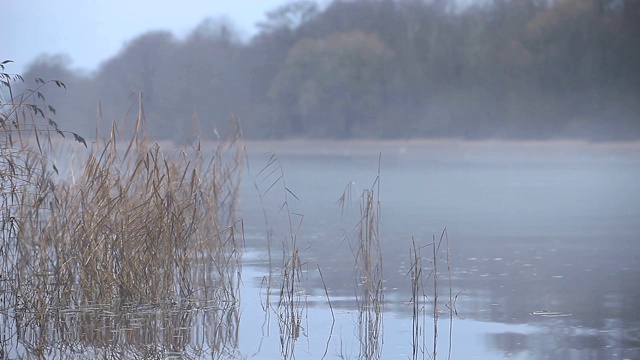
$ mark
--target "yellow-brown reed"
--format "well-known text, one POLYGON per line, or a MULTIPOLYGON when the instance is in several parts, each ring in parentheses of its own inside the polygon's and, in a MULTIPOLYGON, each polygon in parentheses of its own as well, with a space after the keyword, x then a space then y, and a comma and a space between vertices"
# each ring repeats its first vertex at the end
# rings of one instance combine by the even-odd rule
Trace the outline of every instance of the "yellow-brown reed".
MULTIPOLYGON (((3 85, 9 87, 10 99, 1 101, 0 136, 0 196, 2 231, 0 235, 0 280, 3 344, 11 343, 28 328, 33 329, 30 337, 44 340, 23 344, 31 356, 43 356, 53 320, 60 317, 59 313, 105 305, 146 305, 157 306, 181 304, 196 307, 206 304, 213 308, 222 309, 238 301, 239 293, 242 228, 235 216, 244 151, 240 145, 241 131, 237 121, 232 121, 225 137, 209 148, 199 141, 180 151, 163 149, 159 144, 152 144, 146 135, 143 106, 139 104, 134 133, 128 141, 123 141, 114 123, 106 140, 95 140, 80 164, 71 164, 82 173, 72 180, 57 175, 58 170, 49 155, 55 143, 49 134, 72 135, 75 140, 87 146, 86 140, 77 133, 61 131, 49 116, 55 109, 32 101, 41 97, 38 88, 19 97, 13 95, 8 75, 2 72, 3 85), (40 117, 49 121, 43 125, 38 123, 40 117)), ((216 349, 223 338, 237 343, 237 326, 227 324, 223 333, 219 329, 207 339, 209 349, 216 349)), ((63 83, 54 80, 55 86, 64 87, 63 83)))
MULTIPOLYGON (((18 275, 41 277, 43 281, 35 288, 28 287, 36 293, 48 292, 54 283, 56 294, 50 298, 58 307, 97 303, 108 303, 114 299, 138 303, 155 303, 179 298, 196 299, 201 295, 232 296, 226 290, 237 272, 238 238, 235 223, 235 211, 242 157, 238 151, 231 159, 225 157, 238 138, 220 142, 213 154, 206 154, 199 143, 192 148, 174 155, 165 153, 158 144, 150 145, 148 139, 140 134, 143 120, 142 110, 137 120, 136 132, 124 149, 119 149, 115 126, 105 144, 96 142, 83 165, 83 174, 72 183, 42 186, 51 182, 44 177, 38 179, 39 191, 35 194, 23 193, 16 218, 20 219, 17 232, 18 258, 18 275), (204 280, 214 274, 220 277, 213 283, 204 280)), ((238 135, 237 129, 231 128, 229 134, 238 135)))

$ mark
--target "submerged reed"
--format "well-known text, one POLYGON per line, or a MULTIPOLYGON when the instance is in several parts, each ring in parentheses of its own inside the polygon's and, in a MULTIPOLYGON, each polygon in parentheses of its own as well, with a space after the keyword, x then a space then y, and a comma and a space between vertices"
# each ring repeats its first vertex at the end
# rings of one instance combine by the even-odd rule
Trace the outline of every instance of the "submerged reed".
MULTIPOLYGON (((272 154, 267 163, 256 176, 261 179, 256 185, 261 199, 275 187, 282 187, 282 200, 279 206, 279 213, 284 215, 288 233, 287 238, 282 245, 282 261, 280 274, 277 278, 278 284, 273 284, 271 244, 271 228, 267 236, 269 259, 269 272, 267 282, 267 294, 264 305, 265 313, 273 310, 278 321, 281 356, 285 359, 294 358, 296 342, 301 334, 303 312, 306 306, 304 292, 302 285, 302 265, 297 239, 303 216, 297 213, 292 212, 291 208, 290 197, 300 200, 287 186, 282 166, 276 156, 272 154), (273 306, 270 301, 273 286, 279 286, 277 305, 273 306), (264 191, 260 191, 260 184, 268 186, 264 191)), ((265 211, 265 221, 270 229, 269 220, 265 211)))
MULTIPOLYGON (((384 300, 383 285, 382 252, 379 226, 380 202, 379 198, 380 188, 380 167, 381 159, 379 159, 378 173, 371 187, 362 191, 358 201, 359 205, 359 217, 356 227, 356 234, 353 241, 349 243, 355 260, 355 298, 358 310, 358 322, 359 358, 368 359, 376 359, 382 356, 383 334, 383 308, 384 300)), ((338 202, 343 215, 351 197, 353 181, 345 189, 338 202)))
POLYGON ((439 283, 440 270, 438 268, 438 260, 442 243, 446 240, 446 258, 448 285, 448 301, 445 305, 449 316, 448 343, 448 352, 447 357, 451 359, 452 347, 453 316, 458 314, 454 305, 458 295, 453 296, 451 274, 449 241, 446 227, 442 232, 437 242, 434 235, 431 242, 421 247, 413 237, 410 251, 410 260, 411 266, 408 274, 411 280, 412 330, 412 359, 437 359, 438 352, 439 326, 440 313, 443 311, 439 293, 441 285, 439 283), (425 279, 421 250, 426 247, 431 247, 429 261, 432 266, 425 279), (431 339, 427 339, 427 318, 430 314, 432 318, 432 327, 433 335, 431 339), (429 297, 427 283, 430 279, 433 296, 429 297), (431 305, 430 312, 427 305, 431 305), (431 352, 428 351, 431 345, 431 352))
POLYGON ((359 291, 356 295, 356 300, 358 304, 360 351, 360 357, 367 359, 379 358, 382 352, 383 337, 382 330, 384 293, 383 295, 382 254, 379 233, 379 215, 380 205, 378 197, 379 176, 373 187, 363 191, 360 201, 361 218, 358 228, 358 249, 356 255, 356 279, 361 279, 358 285, 359 291))

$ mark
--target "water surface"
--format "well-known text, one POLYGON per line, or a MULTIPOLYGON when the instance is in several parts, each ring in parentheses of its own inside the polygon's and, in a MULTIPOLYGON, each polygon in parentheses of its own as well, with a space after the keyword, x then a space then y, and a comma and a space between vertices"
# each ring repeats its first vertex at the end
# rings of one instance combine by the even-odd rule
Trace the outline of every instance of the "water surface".
MULTIPOLYGON (((262 191, 270 186, 259 173, 273 150, 281 164, 287 187, 295 196, 287 198, 294 218, 296 239, 309 272, 305 278, 310 307, 308 337, 328 331, 321 321, 327 319, 328 304, 324 297, 324 284, 338 309, 347 314, 355 311, 353 229, 358 211, 356 200, 361 191, 372 186, 380 168, 381 233, 385 282, 384 335, 383 358, 407 358, 411 353, 411 298, 409 274, 411 238, 425 246, 446 227, 450 246, 453 292, 459 294, 455 304, 459 317, 454 318, 452 359, 517 359, 628 359, 640 357, 640 316, 637 312, 640 246, 640 148, 636 145, 568 143, 431 142, 419 143, 315 143, 257 144, 249 147, 250 173, 245 177, 242 204, 248 246, 259 254, 251 263, 252 270, 262 275, 267 266, 264 212, 277 223, 286 223, 280 208, 284 191, 279 184, 270 189, 261 206, 255 195, 254 180, 262 191), (349 183, 354 197, 346 215, 336 203, 349 183), (316 265, 322 269, 325 283, 320 282, 316 265)), ((272 234, 272 253, 280 251, 289 238, 288 229, 276 226, 272 234)), ((357 347, 358 340, 343 336, 341 346, 357 347)), ((317 352, 302 352, 298 357, 316 358, 317 352)), ((442 269, 447 252, 440 252, 439 261, 442 269)), ((262 276, 255 275, 252 284, 258 284, 262 276)), ((357 324, 352 318, 345 326, 357 324)))

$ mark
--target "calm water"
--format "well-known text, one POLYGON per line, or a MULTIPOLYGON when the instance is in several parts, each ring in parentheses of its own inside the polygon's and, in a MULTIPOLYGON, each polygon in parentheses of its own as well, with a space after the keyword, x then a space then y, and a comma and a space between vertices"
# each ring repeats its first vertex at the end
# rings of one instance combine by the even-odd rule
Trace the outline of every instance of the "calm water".
MULTIPOLYGON (((380 165, 380 225, 383 253, 384 302, 382 358, 407 358, 412 355, 411 282, 408 276, 412 236, 422 247, 447 228, 450 250, 453 294, 459 294, 455 303, 458 315, 452 322, 452 359, 640 359, 640 245, 640 150, 638 146, 571 144, 431 143, 419 144, 270 144, 248 145, 250 170, 244 180, 242 206, 248 250, 243 278, 245 285, 240 326, 241 352, 260 358, 280 357, 277 322, 263 310, 265 281, 268 272, 267 229, 264 214, 271 225, 272 268, 277 282, 284 246, 290 234, 285 210, 281 209, 285 192, 280 182, 268 190, 261 206, 255 185, 264 193, 275 178, 264 179, 266 172, 259 173, 270 157, 265 151, 274 151, 282 167, 286 186, 295 196, 287 196, 305 272, 302 281, 306 300, 302 328, 295 346, 296 358, 318 359, 327 351, 327 358, 359 356, 358 313, 352 236, 357 212, 357 198, 361 191, 372 186, 380 165), (354 193, 344 215, 336 203, 349 182, 354 193), (330 307, 325 294, 324 285, 332 302, 330 307), (322 270, 325 285, 320 279, 318 267, 322 270), (331 308, 336 321, 332 328, 331 308)), ((445 306, 440 318, 439 357, 446 357, 450 325, 445 306)), ((428 347, 432 352, 433 316, 423 315, 428 347)), ((440 274, 441 295, 448 297, 445 273, 440 274)), ((422 254, 425 271, 430 271, 429 250, 422 254)), ((443 273, 446 253, 442 249, 438 260, 443 273)))
POLYGON ((432 357, 434 348, 434 296, 430 242, 446 228, 449 247, 450 287, 445 242, 437 254, 439 281, 437 357, 446 360, 451 342, 451 359, 640 359, 640 144, 615 145, 571 143, 426 142, 420 143, 355 143, 291 142, 247 144, 249 168, 243 179, 240 212, 245 237, 240 285, 228 284, 234 301, 211 299, 172 299, 152 304, 96 304, 87 308, 56 309, 36 323, 23 324, 6 295, 3 302, 0 358, 208 358, 295 359, 368 358, 399 359, 432 357), (379 172, 379 181, 382 294, 381 314, 361 305, 363 276, 357 276, 355 229, 359 216, 358 196, 373 185, 379 172), (292 236, 299 252, 300 266, 293 283, 285 283, 291 302, 279 303, 285 261, 290 259, 292 236), (417 309, 412 301, 411 256, 412 238, 421 250, 423 280, 417 309), (450 319, 446 306, 450 289, 457 316, 450 319), (342 208, 336 204, 347 188, 351 191, 342 208), (273 153, 278 160, 266 166, 273 153))

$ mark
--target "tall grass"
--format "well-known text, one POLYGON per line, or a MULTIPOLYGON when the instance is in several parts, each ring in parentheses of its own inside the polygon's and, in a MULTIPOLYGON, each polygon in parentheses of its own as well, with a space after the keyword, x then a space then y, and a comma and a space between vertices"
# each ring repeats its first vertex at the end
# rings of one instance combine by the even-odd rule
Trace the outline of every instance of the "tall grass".
MULTIPOLYGON (((2 355, 7 356, 8 345, 16 339, 20 327, 15 320, 27 318, 27 322, 43 324, 48 313, 41 308, 37 309, 26 308, 25 302, 38 303, 57 290, 52 286, 44 287, 44 293, 33 293, 30 288, 46 276, 46 272, 38 262, 23 261, 23 259, 40 259, 40 246, 23 247, 20 242, 25 236, 24 223, 28 221, 40 223, 43 215, 51 204, 51 195, 56 191, 52 173, 59 171, 46 155, 52 146, 52 133, 62 135, 73 135, 77 141, 86 144, 84 139, 76 133, 61 131, 54 120, 55 108, 47 104, 42 89, 48 86, 55 86, 65 89, 65 84, 57 80, 47 82, 41 79, 36 79, 36 88, 16 92, 16 85, 25 82, 20 75, 6 72, 6 67, 13 61, 7 60, 0 63, 0 219, 1 226, 0 235, 0 317, 3 331, 0 332, 2 355), (17 270, 24 267, 24 271, 17 270)), ((43 351, 42 346, 33 346, 32 354, 41 355, 43 351)))
POLYGON ((21 220, 16 231, 15 274, 19 279, 34 278, 41 279, 19 289, 48 295, 47 303, 62 306, 109 302, 115 298, 128 303, 144 303, 164 301, 177 298, 195 299, 202 294, 213 293, 234 301, 233 294, 225 291, 235 280, 228 277, 230 266, 237 265, 238 243, 234 213, 238 187, 241 156, 235 156, 231 166, 223 156, 228 143, 221 142, 214 156, 204 155, 198 143, 188 154, 185 150, 174 156, 165 154, 158 144, 150 145, 145 137, 134 136, 123 151, 118 150, 115 127, 105 144, 96 143, 83 166, 85 172, 73 183, 62 183, 55 187, 44 175, 36 178, 39 192, 22 194, 16 218, 21 220), (220 288, 209 289, 205 276, 212 273, 220 276, 220 288), (51 294, 51 283, 62 285, 51 294))
MULTIPOLYGON (((236 209, 244 151, 239 143, 241 132, 237 121, 231 121, 226 137, 208 150, 200 140, 184 150, 167 152, 160 145, 151 143, 146 135, 144 111, 140 103, 133 136, 125 142, 114 125, 105 140, 93 142, 80 164, 71 164, 82 173, 71 180, 55 177, 57 171, 44 145, 55 146, 49 134, 62 133, 51 119, 47 128, 38 125, 36 115, 48 115, 28 100, 39 97, 37 90, 17 97, 9 86, 9 99, 2 101, 2 121, 0 125, 0 199, 2 207, 2 228, 0 241, 2 338, 3 349, 11 349, 20 356, 44 356, 46 345, 62 332, 51 332, 53 324, 62 318, 79 326, 99 308, 116 313, 139 310, 141 306, 156 308, 210 309, 207 321, 212 321, 211 334, 206 336, 206 348, 214 354, 231 353, 237 344, 237 322, 227 321, 239 316, 234 304, 239 301, 240 261, 242 250, 242 223, 236 220, 236 209)), ((89 347, 99 346, 84 335, 76 339, 89 347)), ((4 74, 5 86, 17 78, 4 74)), ((75 140, 87 144, 79 134, 71 133, 75 140)), ((171 344, 162 341, 163 335, 158 334, 158 344, 171 344)), ((117 315, 108 321, 125 318, 117 315)), ((117 329, 125 324, 111 324, 117 329)))

